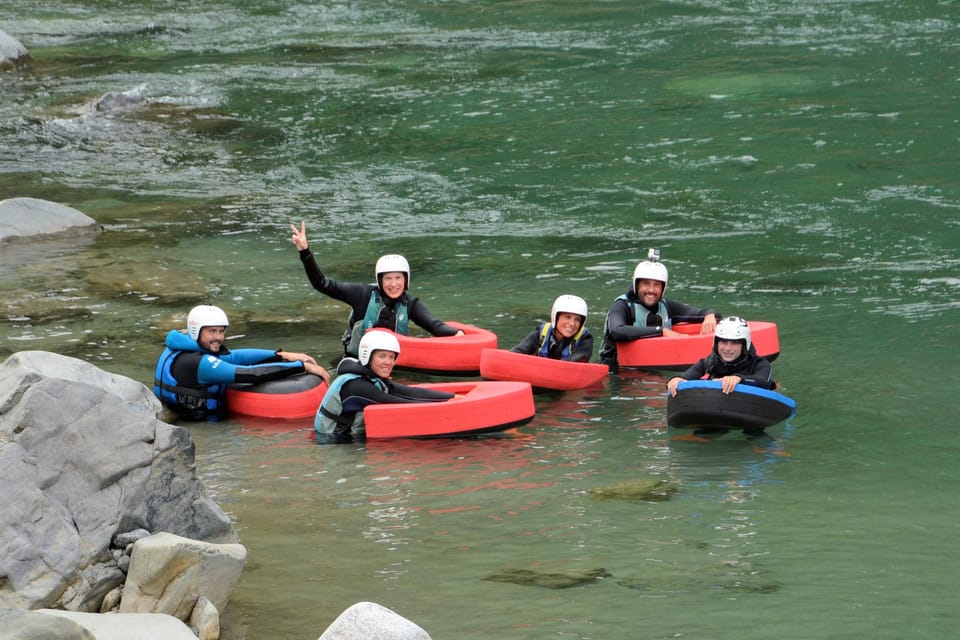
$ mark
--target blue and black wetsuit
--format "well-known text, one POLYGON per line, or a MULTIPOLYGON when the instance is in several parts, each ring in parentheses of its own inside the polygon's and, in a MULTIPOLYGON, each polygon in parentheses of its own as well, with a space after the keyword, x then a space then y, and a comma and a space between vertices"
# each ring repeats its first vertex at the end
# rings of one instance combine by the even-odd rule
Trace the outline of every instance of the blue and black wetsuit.
POLYGON ((227 385, 233 383, 256 383, 303 373, 305 369, 302 362, 285 362, 273 351, 262 349, 247 348, 231 351, 223 346, 216 354, 203 350, 195 340, 178 331, 171 331, 166 336, 165 349, 158 360, 155 373, 154 392, 163 404, 186 420, 199 420, 216 419, 226 414, 225 392, 227 385))

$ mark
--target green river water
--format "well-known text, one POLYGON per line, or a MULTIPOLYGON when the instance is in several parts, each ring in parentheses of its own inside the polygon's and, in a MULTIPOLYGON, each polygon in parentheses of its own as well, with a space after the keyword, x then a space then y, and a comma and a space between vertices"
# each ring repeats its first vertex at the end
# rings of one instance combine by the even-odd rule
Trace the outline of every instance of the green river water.
POLYGON ((0 25, 33 53, 29 67, 0 73, 0 199, 27 195, 72 205, 104 225, 98 236, 0 246, 0 357, 31 348, 65 353, 149 384, 165 331, 181 325, 190 306, 209 300, 227 309, 233 346, 281 347, 335 357, 347 309, 311 290, 289 240, 288 223, 305 219, 317 261, 338 280, 370 281, 376 256, 398 251, 412 262, 412 288, 437 316, 490 328, 507 348, 531 331, 560 292, 585 297, 594 334, 649 246, 661 248, 675 299, 778 324, 782 351, 773 370, 799 414, 758 443, 735 434, 699 443, 666 426, 663 373, 625 371, 596 390, 536 395, 537 415, 528 425, 500 437, 317 446, 309 425, 241 421, 188 426, 196 442, 198 469, 212 494, 234 520, 250 558, 222 622, 225 640, 301 640, 318 636, 344 608, 362 599, 382 603, 441 638, 691 639, 948 638, 960 629, 960 443, 956 418, 960 322, 960 6, 947 0, 555 0, 551 1, 23 0, 4 4, 0 25), (484 580, 500 570, 565 572, 602 569, 608 577, 564 590, 484 580), (662 502, 592 500, 590 489, 646 478, 676 482, 677 494, 662 502), (124 94, 134 105, 91 103, 107 93, 124 94))

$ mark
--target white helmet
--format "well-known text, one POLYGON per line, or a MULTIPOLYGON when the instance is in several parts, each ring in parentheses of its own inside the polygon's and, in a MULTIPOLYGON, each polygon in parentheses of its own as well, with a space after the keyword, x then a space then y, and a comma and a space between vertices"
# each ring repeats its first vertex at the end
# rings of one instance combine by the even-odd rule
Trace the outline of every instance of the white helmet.
POLYGON ((405 290, 409 288, 410 282, 410 269, 408 261, 402 255, 394 254, 388 254, 380 257, 376 264, 375 270, 376 280, 379 286, 382 274, 393 272, 400 272, 404 274, 405 278, 405 290))
POLYGON ((358 358, 361 364, 365 366, 369 363, 371 357, 374 351, 379 350, 385 350, 394 352, 398 357, 400 353, 400 346, 396 337, 392 332, 381 330, 371 330, 366 333, 360 341, 358 351, 358 358))
POLYGON ((660 250, 651 248, 648 252, 648 259, 638 264, 634 271, 633 280, 635 292, 637 281, 645 279, 654 280, 663 282, 665 291, 668 280, 668 269, 659 260, 660 254, 660 250))
POLYGON ((200 305, 195 307, 189 312, 187 320, 187 331, 190 339, 197 340, 203 327, 212 326, 221 326, 225 327, 229 326, 229 321, 225 313, 221 308, 211 305, 200 305))
POLYGON ((554 327, 556 326, 559 313, 570 313, 578 315, 582 317, 581 328, 586 321, 588 313, 588 305, 581 297, 565 294, 556 298, 553 304, 550 317, 554 327))
POLYGON ((747 322, 743 318, 736 316, 723 317, 716 325, 715 332, 715 349, 718 340, 737 341, 743 341, 745 345, 745 351, 750 349, 751 345, 751 331, 747 322))

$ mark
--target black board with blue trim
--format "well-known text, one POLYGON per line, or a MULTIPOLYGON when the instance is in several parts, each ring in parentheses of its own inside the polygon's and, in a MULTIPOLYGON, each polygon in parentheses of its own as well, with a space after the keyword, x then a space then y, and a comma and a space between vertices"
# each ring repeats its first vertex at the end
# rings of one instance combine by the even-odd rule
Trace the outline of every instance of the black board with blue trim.
POLYGON ((754 430, 760 430, 791 418, 796 412, 796 402, 788 397, 777 392, 746 385, 738 384, 730 394, 722 394, 720 380, 695 380, 680 382, 676 397, 668 396, 667 411, 668 426, 684 428, 698 428, 703 427, 754 430))

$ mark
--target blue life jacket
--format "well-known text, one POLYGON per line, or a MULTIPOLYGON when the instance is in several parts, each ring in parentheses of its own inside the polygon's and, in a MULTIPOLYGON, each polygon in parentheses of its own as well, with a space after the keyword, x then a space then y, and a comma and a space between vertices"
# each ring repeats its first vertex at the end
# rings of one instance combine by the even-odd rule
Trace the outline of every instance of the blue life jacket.
MULTIPOLYGON (((540 327, 540 340, 537 353, 540 357, 549 357, 550 338, 554 328, 552 323, 543 323, 540 327)), ((561 355, 561 360, 569 360, 572 352, 579 346, 583 339, 589 332, 584 323, 568 343, 564 345, 561 355)))
POLYGON ((201 387, 190 387, 182 386, 172 373, 173 361, 179 356, 190 353, 203 354, 203 350, 195 340, 184 334, 172 330, 167 336, 165 349, 159 358, 156 366, 153 391, 162 403, 183 416, 193 419, 202 419, 219 415, 223 412, 224 406, 223 400, 226 385, 219 383, 201 387))

